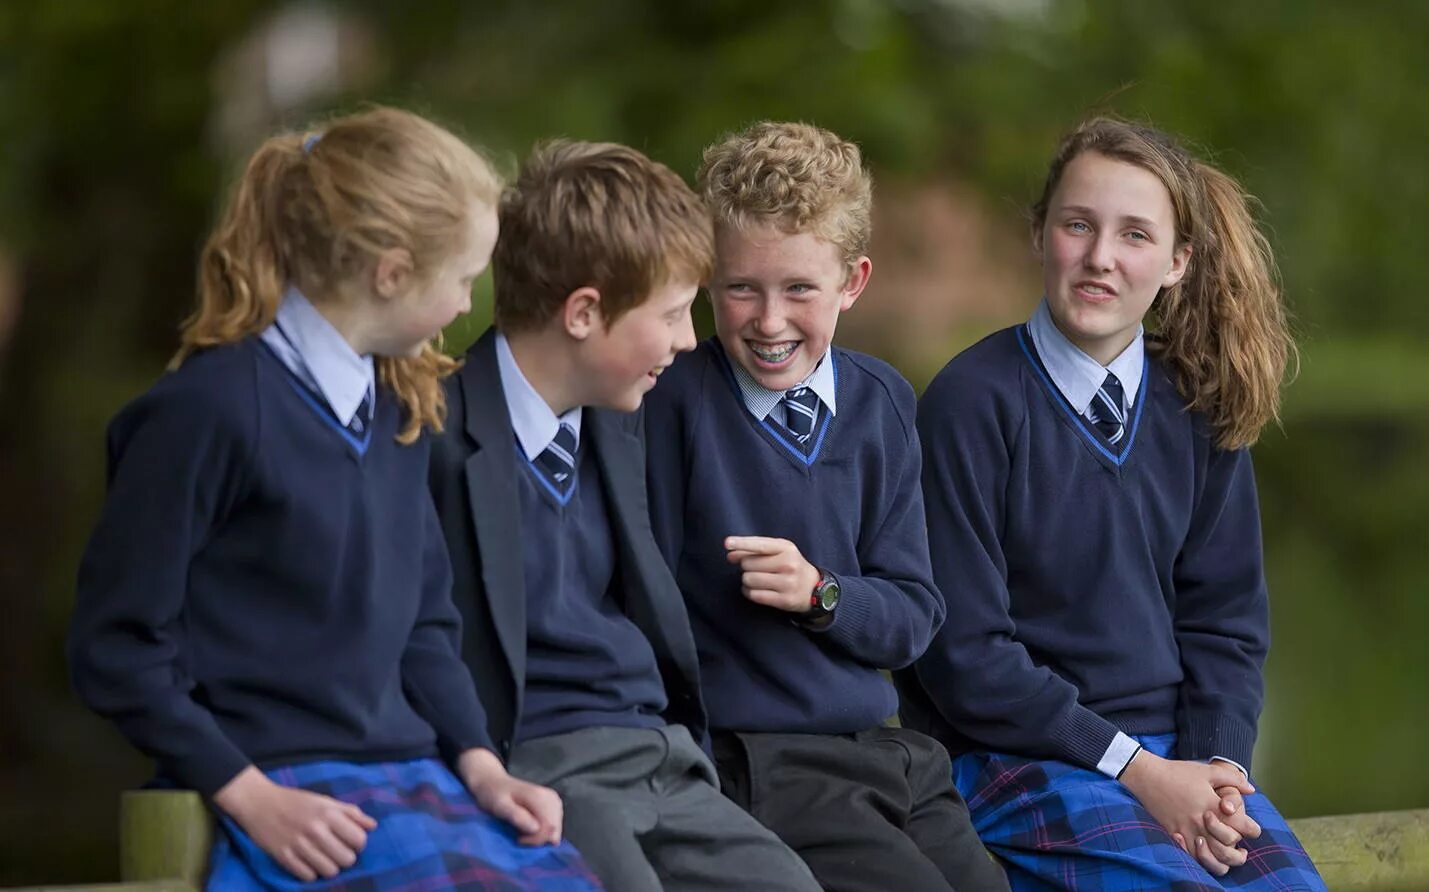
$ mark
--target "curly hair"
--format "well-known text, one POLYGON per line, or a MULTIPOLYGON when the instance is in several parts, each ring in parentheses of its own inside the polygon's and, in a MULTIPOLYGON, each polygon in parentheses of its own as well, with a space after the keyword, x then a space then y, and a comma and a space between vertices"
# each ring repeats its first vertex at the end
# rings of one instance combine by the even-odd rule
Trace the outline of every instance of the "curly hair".
POLYGON ((717 222, 737 228, 772 224, 789 233, 809 232, 836 245, 846 265, 867 254, 871 237, 872 177, 864 167, 858 146, 824 129, 809 124, 765 121, 726 136, 705 150, 696 181, 717 222))

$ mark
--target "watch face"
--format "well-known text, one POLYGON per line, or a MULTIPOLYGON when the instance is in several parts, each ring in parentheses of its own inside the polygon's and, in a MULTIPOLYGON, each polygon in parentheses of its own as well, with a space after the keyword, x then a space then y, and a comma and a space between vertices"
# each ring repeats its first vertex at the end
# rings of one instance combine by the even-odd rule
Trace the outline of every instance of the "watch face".
POLYGON ((820 607, 825 611, 832 611, 838 604, 841 592, 838 583, 830 581, 820 587, 818 594, 820 607))

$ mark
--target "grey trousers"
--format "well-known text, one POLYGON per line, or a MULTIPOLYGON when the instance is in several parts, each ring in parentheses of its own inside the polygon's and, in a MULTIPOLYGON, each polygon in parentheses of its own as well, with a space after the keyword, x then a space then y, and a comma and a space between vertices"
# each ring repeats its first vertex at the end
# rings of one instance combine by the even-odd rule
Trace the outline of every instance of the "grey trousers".
POLYGON ((967 807, 952 781, 950 759, 943 747, 931 738, 908 729, 880 727, 852 734, 716 733, 712 744, 724 793, 747 809, 803 857, 827 892, 1009 892, 1008 880, 977 837, 967 807))
POLYGON ((650 729, 594 727, 524 742, 513 748, 507 768, 515 776, 554 788, 563 798, 565 838, 573 843, 610 892, 703 892, 709 890, 760 890, 764 892, 819 892, 820 887, 803 861, 770 831, 718 791, 715 768, 682 725, 650 729))

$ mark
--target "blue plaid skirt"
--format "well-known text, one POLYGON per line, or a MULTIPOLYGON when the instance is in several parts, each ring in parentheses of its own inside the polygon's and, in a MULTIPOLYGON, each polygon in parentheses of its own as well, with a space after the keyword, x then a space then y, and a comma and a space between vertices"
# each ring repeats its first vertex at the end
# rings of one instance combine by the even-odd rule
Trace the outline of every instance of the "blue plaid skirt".
POLYGON ((527 847, 517 843, 514 828, 481 810, 466 788, 445 765, 433 758, 412 761, 362 764, 328 761, 286 767, 267 772, 273 782, 326 795, 358 806, 377 822, 355 864, 329 880, 301 883, 255 844, 230 818, 223 817, 210 862, 208 890, 342 890, 346 892, 431 892, 449 890, 586 892, 602 888, 572 845, 527 847))
MULTIPOLYGON (((1013 892, 1036 890, 1244 890, 1325 890, 1325 885, 1305 851, 1267 797, 1258 792, 1244 798, 1247 813, 1263 827, 1260 838, 1242 843, 1249 856, 1245 864, 1216 879, 1176 845, 1170 835, 1122 784, 1101 774, 1059 761, 1030 759, 1006 754, 974 752, 953 759, 954 782, 967 802, 978 837, 1004 862, 1013 892)), ((1159 756, 1170 757, 1175 747, 1175 734, 1137 737, 1142 746, 1159 756)))

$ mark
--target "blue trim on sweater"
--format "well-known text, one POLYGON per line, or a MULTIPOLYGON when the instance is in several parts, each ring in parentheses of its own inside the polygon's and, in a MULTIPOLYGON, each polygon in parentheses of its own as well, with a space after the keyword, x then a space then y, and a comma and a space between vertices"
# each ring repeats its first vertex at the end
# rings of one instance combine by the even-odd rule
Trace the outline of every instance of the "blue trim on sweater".
MULTIPOLYGON (((259 337, 256 341, 274 358, 287 377, 287 381, 304 401, 361 456, 365 456, 371 441, 374 422, 367 425, 364 436, 360 439, 354 436, 348 428, 339 421, 325 397, 319 400, 319 396, 305 383, 297 375, 268 343, 259 337)), ((373 417, 375 418, 375 399, 373 417)))
POLYGON ((568 504, 575 493, 579 482, 576 472, 572 472, 573 479, 570 489, 563 495, 556 489, 532 460, 526 457, 523 451, 518 448, 518 455, 537 480, 556 501, 560 506, 564 507, 568 504))
POLYGON ((1089 428, 1087 420, 1072 409, 1029 348, 1024 333, 1027 329, 1025 324, 1015 328, 1016 338, 1023 353, 1045 386, 1053 395, 1058 406, 1077 426, 1087 441, 1109 460, 1119 467, 1125 462, 1130 455, 1147 401, 1144 396, 1147 392, 1146 386, 1149 363, 1144 363, 1138 393, 1144 395, 1136 403, 1133 422, 1125 446, 1119 454, 1113 453, 1105 447, 1095 432, 1089 428))
POLYGON ((371 441, 372 429, 369 425, 363 438, 359 440, 345 427, 340 424, 329 409, 320 404, 307 387, 293 377, 289 371, 288 383, 298 394, 322 419, 330 427, 340 435, 361 456, 365 456, 371 441))
MULTIPOLYGON (((818 459, 833 413, 824 410, 821 425, 813 447, 806 455, 798 443, 790 443, 783 432, 776 426, 770 424, 767 418, 759 419, 758 424, 771 434, 793 457, 807 467, 812 466, 818 459)), ((743 406, 744 395, 734 374, 732 362, 722 349, 715 351, 722 358, 727 378, 736 396, 743 406)), ((830 367, 835 390, 838 386, 838 369, 836 352, 829 350, 830 367)))

